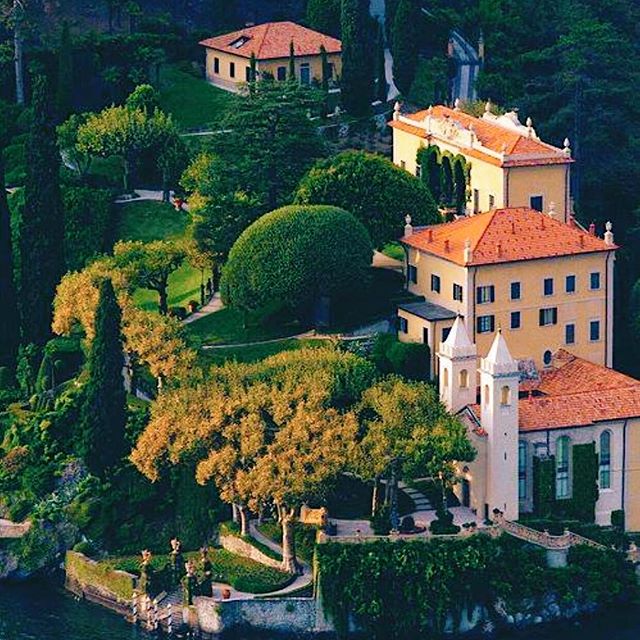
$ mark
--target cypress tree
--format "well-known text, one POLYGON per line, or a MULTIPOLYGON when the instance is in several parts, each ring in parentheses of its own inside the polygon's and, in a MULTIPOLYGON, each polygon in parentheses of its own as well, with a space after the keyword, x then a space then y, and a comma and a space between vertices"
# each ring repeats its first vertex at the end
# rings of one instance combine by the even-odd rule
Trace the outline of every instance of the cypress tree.
POLYGON ((11 127, 14 118, 8 105, 0 102, 0 301, 2 301, 2 309, 0 315, 0 367, 8 367, 11 371, 15 370, 16 360, 19 342, 19 319, 14 278, 13 251, 10 221, 10 214, 5 187, 5 170, 3 152, 10 139, 11 127))
POLYGON ((252 51, 250 59, 250 71, 249 82, 255 82, 257 78, 257 62, 255 52, 252 51))
POLYGON ((373 96, 373 69, 372 58, 370 54, 369 11, 369 4, 367 0, 342 0, 341 24, 342 38, 342 80, 341 85, 342 101, 345 108, 352 116, 364 116, 368 114, 373 96))
POLYGON ((407 95, 409 92, 414 79, 418 63, 419 45, 419 28, 421 17, 421 12, 416 0, 400 0, 393 21, 391 47, 393 58, 393 73, 394 81, 400 92, 407 95))
POLYGON ((295 61, 295 55, 294 44, 292 40, 290 43, 289 52, 288 75, 288 80, 296 80, 295 61))
POLYGON ((467 195, 466 163, 464 157, 459 156, 455 158, 453 168, 453 174, 455 198, 456 207, 458 214, 464 213, 466 203, 467 195))
POLYGON ((72 48, 69 25, 67 21, 64 21, 62 29, 58 54, 58 69, 56 93, 56 97, 57 117, 61 122, 67 119, 72 110, 73 80, 73 71, 72 48))
POLYGON ((445 206, 450 206, 453 201, 453 191, 454 187, 452 163, 450 155, 443 154, 441 161, 441 203, 445 206))
POLYGON ((107 469, 117 464, 126 452, 125 439, 126 413, 126 395, 122 374, 124 362, 121 334, 121 311, 118 305, 111 280, 107 279, 100 284, 99 300, 95 320, 95 335, 88 360, 89 381, 86 388, 80 423, 80 431, 78 439, 79 449, 78 453, 82 456, 91 472, 99 476, 107 469))
POLYGON ((63 241, 64 234, 63 213, 59 179, 60 161, 50 97, 46 78, 40 74, 33 82, 32 121, 26 146, 27 168, 24 193, 25 199, 19 225, 19 302, 23 343, 43 346, 51 335, 52 305, 57 284, 64 272, 63 241))
POLYGON ((329 106, 328 100, 329 92, 329 64, 326 49, 323 44, 320 46, 321 64, 322 75, 321 80, 321 88, 323 97, 322 102, 322 115, 325 116, 328 114, 329 106))
POLYGON ((376 98, 382 102, 386 102, 387 98, 388 90, 386 79, 385 49, 384 36, 382 25, 378 26, 378 33, 376 55, 376 98))

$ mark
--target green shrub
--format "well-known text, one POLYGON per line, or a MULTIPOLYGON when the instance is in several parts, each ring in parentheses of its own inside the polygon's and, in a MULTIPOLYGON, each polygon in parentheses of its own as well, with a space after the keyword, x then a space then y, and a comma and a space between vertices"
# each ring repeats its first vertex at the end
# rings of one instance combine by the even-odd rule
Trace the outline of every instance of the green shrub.
POLYGON ((390 334, 379 334, 376 338, 372 351, 372 359, 381 373, 394 373, 413 380, 428 380, 430 369, 430 351, 427 345, 419 343, 403 343, 390 334))
POLYGON ((274 304, 287 309, 298 317, 308 317, 322 298, 344 299, 358 291, 367 275, 372 256, 371 242, 364 226, 345 210, 329 206, 288 206, 268 213, 249 226, 240 236, 231 249, 223 274, 221 288, 224 303, 238 309, 249 311, 261 310, 274 304))
POLYGON ((41 392, 46 391, 52 388, 52 384, 58 385, 65 381, 70 379, 77 374, 84 360, 84 355, 78 338, 58 337, 48 342, 44 350, 44 355, 39 368, 36 380, 36 391, 41 392))
POLYGON ((96 550, 94 545, 89 541, 82 541, 73 546, 73 551, 80 553, 90 558, 96 554, 96 550))
POLYGON ((437 518, 430 523, 429 530, 435 535, 449 535, 456 534, 460 531, 460 527, 454 524, 453 523, 453 514, 447 509, 440 507, 437 511, 437 518))
POLYGON ((379 507, 374 515, 370 519, 370 524, 374 534, 377 535, 388 535, 391 529, 390 510, 390 506, 385 504, 379 507))

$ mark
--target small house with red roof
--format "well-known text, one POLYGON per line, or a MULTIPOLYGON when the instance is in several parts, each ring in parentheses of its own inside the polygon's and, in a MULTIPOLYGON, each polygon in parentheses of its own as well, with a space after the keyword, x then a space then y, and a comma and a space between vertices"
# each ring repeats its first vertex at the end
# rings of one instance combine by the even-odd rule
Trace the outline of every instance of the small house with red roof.
POLYGON ((627 530, 640 531, 640 382, 604 366, 578 357, 564 348, 555 351, 548 365, 538 370, 512 357, 504 332, 496 332, 487 356, 478 360, 476 347, 462 318, 458 315, 448 336, 439 349, 439 382, 440 398, 450 411, 461 418, 477 453, 474 461, 460 465, 457 492, 463 505, 473 509, 479 518, 488 518, 497 509, 512 521, 529 512, 545 517, 551 513, 608 525, 623 513, 627 530))
POLYGON ((393 162, 418 176, 423 171, 417 159, 418 152, 422 147, 436 146, 439 154, 448 156, 452 160, 461 155, 469 167, 467 214, 472 215, 495 208, 527 207, 540 211, 550 211, 562 221, 568 221, 572 208, 570 193, 570 169, 573 162, 569 140, 565 139, 562 149, 540 140, 529 117, 523 125, 516 110, 501 114, 493 114, 491 104, 487 103, 483 117, 478 117, 465 113, 457 106, 453 108, 439 105, 414 113, 403 114, 398 103, 395 108, 393 119, 389 124, 393 130, 393 162))
POLYGON ((269 75, 278 80, 284 80, 288 78, 291 47, 293 47, 296 78, 303 84, 309 84, 315 81, 320 82, 323 77, 323 70, 321 48, 325 49, 327 56, 327 65, 325 70, 329 81, 337 79, 341 73, 341 41, 330 36, 288 21, 260 24, 203 40, 199 43, 206 49, 206 78, 213 84, 228 91, 237 91, 240 84, 247 82, 251 79, 251 57, 255 55, 257 79, 269 75))
POLYGON ((530 359, 539 369, 549 365, 553 354, 559 349, 566 348, 579 357, 600 365, 613 366, 613 277, 616 246, 610 224, 597 237, 595 226, 586 231, 572 219, 567 223, 527 207, 495 209, 488 212, 422 228, 414 228, 408 220, 401 243, 405 248, 407 287, 410 292, 422 297, 424 301, 401 304, 398 309, 398 336, 401 341, 423 342, 430 347, 432 372, 437 372, 436 354, 458 315, 463 317, 480 355, 486 357, 499 327, 512 354, 518 359, 530 359))

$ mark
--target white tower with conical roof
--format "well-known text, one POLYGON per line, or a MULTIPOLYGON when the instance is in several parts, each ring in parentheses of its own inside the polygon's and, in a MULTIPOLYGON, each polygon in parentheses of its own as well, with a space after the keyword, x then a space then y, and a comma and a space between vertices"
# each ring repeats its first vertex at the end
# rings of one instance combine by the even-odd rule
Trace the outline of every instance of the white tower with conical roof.
POLYGON ((470 339, 463 319, 458 315, 446 340, 440 344, 439 357, 439 378, 440 398, 450 412, 457 413, 460 409, 476 402, 476 383, 477 349, 470 339))
POLYGON ((481 424, 487 435, 487 476, 486 499, 490 518, 494 509, 499 509, 508 520, 518 519, 518 402, 519 380, 518 364, 511 356, 505 340, 499 329, 487 356, 481 359, 480 367, 481 397, 481 424))

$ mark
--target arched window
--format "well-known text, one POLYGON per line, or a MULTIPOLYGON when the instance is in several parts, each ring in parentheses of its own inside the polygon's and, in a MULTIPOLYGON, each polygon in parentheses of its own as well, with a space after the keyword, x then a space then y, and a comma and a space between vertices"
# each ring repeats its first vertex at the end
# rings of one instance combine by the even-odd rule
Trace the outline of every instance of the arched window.
POLYGON ((570 438, 567 436, 562 436, 556 440, 556 498, 560 499, 569 497, 570 492, 569 487, 569 464, 570 438))
POLYGON ((519 499, 522 500, 526 498, 527 478, 527 441, 519 441, 518 448, 518 485, 519 499))
POLYGON ((501 405, 506 406, 511 404, 511 391, 510 386, 506 385, 501 388, 501 405))
POLYGON ((485 404, 489 404, 490 400, 490 389, 488 385, 485 385, 484 390, 484 402, 485 404))
POLYGON ((459 378, 459 384, 460 388, 465 388, 465 390, 468 386, 468 370, 464 369, 460 371, 459 378))
POLYGON ((445 388, 448 387, 449 383, 449 370, 446 368, 445 367, 443 374, 443 385, 445 388))
POLYGON ((610 431, 604 431, 600 434, 599 447, 599 485, 600 489, 607 489, 611 488, 611 435, 610 431))
POLYGON ((548 367, 551 363, 552 359, 552 353, 550 350, 546 350, 543 355, 543 364, 548 367))

